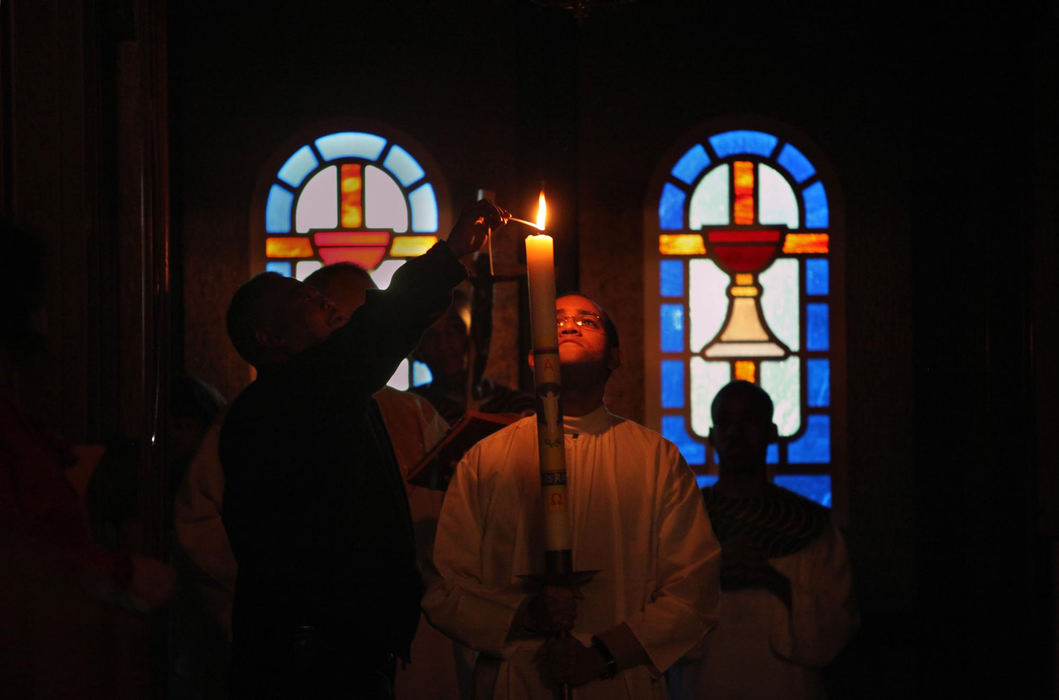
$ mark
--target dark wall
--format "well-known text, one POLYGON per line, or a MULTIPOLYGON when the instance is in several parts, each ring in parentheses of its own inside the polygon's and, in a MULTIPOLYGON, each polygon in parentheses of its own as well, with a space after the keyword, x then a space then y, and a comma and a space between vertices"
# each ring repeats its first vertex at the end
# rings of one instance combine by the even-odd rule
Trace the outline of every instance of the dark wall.
MULTIPOLYGON (((1055 142, 1046 126, 1056 113, 1055 12, 1031 5, 996 16, 918 4, 863 10, 848 2, 769 13, 759 6, 641 2, 594 10, 580 26, 564 13, 524 3, 394 4, 255 5, 252 16, 196 2, 171 7, 174 234, 183 265, 184 365, 233 396, 249 376, 223 336, 223 311, 233 290, 249 276, 248 210, 258 169, 292 133, 325 119, 348 116, 384 121, 419 140, 441 165, 457 210, 481 186, 495 190, 500 204, 527 213, 543 180, 555 209, 562 282, 599 298, 622 328, 627 365, 613 380, 608 399, 616 413, 643 417, 642 220, 649 180, 663 154, 699 122, 737 113, 775 120, 805 134, 831 160, 844 210, 847 314, 848 404, 847 531, 864 612, 864 630, 832 675, 837 697, 877 697, 990 690, 1043 695, 1051 635, 1045 597, 1055 533, 1040 528, 1032 419, 1056 410, 1036 386, 1031 327, 1054 337, 1054 306, 1033 295, 1054 290, 1054 267, 1034 256, 1055 256, 1054 240, 1055 142)), ((502 347, 517 349, 516 318, 509 303, 502 347)), ((510 362, 499 371, 517 377, 510 362)))
POLYGON ((172 9, 171 28, 182 40, 173 46, 175 127, 174 134, 174 214, 186 265, 184 271, 187 368, 217 385, 231 398, 246 381, 246 365, 233 353, 223 332, 223 313, 233 290, 250 276, 248 219, 253 186, 266 161, 294 134, 320 122, 348 117, 380 121, 417 139, 440 164, 456 209, 473 200, 478 187, 494 190, 502 202, 516 199, 516 86, 510 37, 498 29, 512 24, 510 10, 482 8, 479 13, 454 14, 429 5, 340 3, 293 8, 288 3, 256 6, 253 14, 193 2, 172 9))

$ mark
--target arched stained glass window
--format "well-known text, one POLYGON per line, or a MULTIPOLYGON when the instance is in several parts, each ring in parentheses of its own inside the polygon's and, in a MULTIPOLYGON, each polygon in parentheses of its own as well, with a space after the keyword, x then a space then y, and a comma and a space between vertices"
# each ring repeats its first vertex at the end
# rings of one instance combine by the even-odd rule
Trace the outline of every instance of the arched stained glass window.
POLYGON ((763 129, 704 130, 684 142, 656 175, 646 218, 647 420, 677 445, 704 485, 716 478, 716 458, 705 441, 712 424, 710 406, 717 391, 731 379, 744 379, 762 386, 773 398, 780 441, 769 448, 768 457, 778 483, 830 507, 836 452, 841 451, 843 381, 842 336, 836 329, 841 303, 835 245, 841 241, 835 219, 833 184, 825 181, 803 142, 796 143, 763 129))
MULTIPOLYGON (((323 265, 349 261, 367 270, 379 288, 386 288, 395 271, 409 258, 425 253, 438 239, 439 230, 448 230, 447 190, 432 159, 408 137, 375 127, 370 130, 338 130, 309 137, 278 154, 259 186, 251 224, 256 271, 267 270, 302 280, 323 265)), ((403 364, 389 384, 401 389, 430 380, 425 366, 403 364)))

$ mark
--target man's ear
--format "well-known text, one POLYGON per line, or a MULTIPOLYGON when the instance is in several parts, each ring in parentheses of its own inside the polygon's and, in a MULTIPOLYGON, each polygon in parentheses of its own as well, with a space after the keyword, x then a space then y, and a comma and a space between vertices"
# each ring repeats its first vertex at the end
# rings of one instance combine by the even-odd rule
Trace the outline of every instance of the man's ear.
POLYGON ((712 427, 711 427, 707 436, 707 443, 716 450, 715 439, 714 435, 716 430, 712 427))
POLYGON ((620 347, 612 347, 608 349, 607 366, 611 373, 621 367, 623 362, 623 355, 620 347))
POLYGON ((778 441, 778 428, 775 423, 771 423, 768 432, 768 443, 773 443, 778 441))

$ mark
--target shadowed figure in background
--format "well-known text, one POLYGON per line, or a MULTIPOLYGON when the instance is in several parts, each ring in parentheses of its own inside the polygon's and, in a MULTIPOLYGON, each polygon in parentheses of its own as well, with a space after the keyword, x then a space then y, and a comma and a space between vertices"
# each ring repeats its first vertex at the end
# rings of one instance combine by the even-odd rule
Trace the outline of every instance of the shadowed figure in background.
MULTIPOLYGON (((484 367, 486 358, 472 351, 472 338, 470 332, 473 312, 470 299, 462 290, 456 289, 453 302, 440 319, 427 329, 413 354, 415 359, 427 365, 433 378, 430 383, 412 388, 412 391, 426 398, 450 424, 455 425, 465 412, 472 409, 482 413, 508 413, 526 416, 535 410, 535 400, 532 395, 514 390, 478 374, 484 367), (470 376, 473 372, 475 380, 472 384, 470 376)), ((487 339, 481 338, 479 343, 488 346, 487 339)))
POLYGON ((722 548, 720 622, 700 647, 674 668, 670 675, 673 700, 726 698, 811 700, 826 697, 819 672, 845 646, 858 624, 848 557, 842 536, 831 522, 828 509, 768 481, 766 462, 767 445, 777 439, 772 400, 765 391, 756 385, 739 379, 720 389, 711 406, 713 425, 708 440, 719 456, 719 477, 716 485, 703 489, 703 498, 722 548))
MULTIPOLYGON (((227 697, 230 666, 230 645, 228 639, 214 623, 209 592, 204 593, 204 574, 178 547, 174 547, 173 560, 181 584, 174 598, 170 616, 170 653, 169 700, 220 700, 227 697)), ((169 458, 169 474, 175 509, 180 505, 181 486, 192 462, 213 426, 217 424, 228 404, 216 388, 196 377, 176 376, 172 383, 167 439, 169 458)))
POLYGON ((7 303, 0 317, 0 687, 5 697, 52 697, 113 698, 146 690, 132 687, 139 679, 115 678, 114 655, 127 643, 128 615, 100 602, 142 612, 153 610, 168 600, 174 587, 172 570, 161 562, 126 552, 107 551, 93 544, 85 508, 65 472, 78 461, 70 445, 17 404, 18 397, 41 389, 26 383, 18 370, 45 347, 39 315, 45 288, 45 248, 38 239, 5 221, 0 221, 0 240, 5 254, 0 255, 0 297, 7 303))
MULTIPOLYGON (((135 438, 115 438, 108 441, 101 461, 93 471, 87 485, 85 497, 93 533, 97 543, 109 549, 134 551, 141 547, 145 537, 143 520, 140 511, 140 450, 135 438)), ((227 403, 217 389, 197 378, 177 375, 170 384, 170 398, 166 430, 166 470, 169 487, 166 492, 169 499, 175 494, 186 469, 208 430, 227 403)))
POLYGON ((717 614, 719 552, 693 474, 674 445, 643 426, 609 413, 602 400, 608 379, 622 362, 617 330, 597 304, 580 295, 565 295, 555 302, 564 419, 565 453, 574 570, 598 572, 579 589, 531 584, 526 576, 543 573, 545 557, 536 417, 527 417, 496 432, 475 445, 460 462, 447 490, 438 527, 435 562, 442 579, 431 584, 422 604, 430 620, 455 639, 480 652, 474 671, 476 698, 553 698, 560 683, 572 684, 577 698, 665 698, 665 684, 659 674, 702 639, 717 614), (568 631, 571 635, 560 640, 555 634, 568 631))
POLYGON ((265 272, 242 286, 233 297, 228 313, 229 335, 240 354, 258 369, 258 378, 234 401, 221 431, 219 449, 225 477, 223 520, 238 566, 232 617, 233 645, 232 691, 236 697, 330 697, 336 694, 378 698, 391 698, 395 657, 406 658, 418 622, 422 580, 417 569, 411 519, 402 479, 377 406, 372 399, 415 345, 423 331, 451 302, 451 289, 467 276, 458 258, 479 249, 491 229, 501 225, 503 212, 484 201, 464 211, 447 239, 396 271, 388 291, 369 290, 366 302, 347 320, 330 300, 296 280, 265 272))

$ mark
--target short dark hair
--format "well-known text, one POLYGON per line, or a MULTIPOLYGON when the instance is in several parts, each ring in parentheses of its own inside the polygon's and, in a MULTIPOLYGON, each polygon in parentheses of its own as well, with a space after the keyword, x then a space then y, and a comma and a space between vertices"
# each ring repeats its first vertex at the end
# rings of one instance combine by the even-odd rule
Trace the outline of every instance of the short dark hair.
POLYGON ((277 281, 285 278, 276 272, 265 272, 259 274, 241 286, 234 294, 227 310, 226 323, 229 337, 238 353, 249 363, 256 366, 261 357, 262 350, 255 337, 256 331, 260 330, 267 317, 268 309, 264 308, 263 300, 277 281))
POLYGON ((367 270, 356 264, 345 260, 327 265, 317 269, 303 280, 305 284, 319 291, 324 291, 336 277, 345 274, 355 276, 365 283, 365 288, 375 289, 376 285, 367 270))
POLYGON ((578 290, 571 290, 556 294, 556 299, 571 295, 581 296, 589 300, 596 306, 600 313, 601 320, 606 337, 608 347, 616 349, 620 347, 620 339, 617 327, 612 320, 609 314, 596 300, 589 296, 578 290))
POLYGON ((766 391, 756 384, 743 380, 733 380, 720 389, 711 403, 711 416, 716 423, 718 409, 721 401, 730 395, 739 394, 745 395, 758 403, 761 408, 763 419, 770 424, 773 420, 774 407, 772 399, 766 391))

